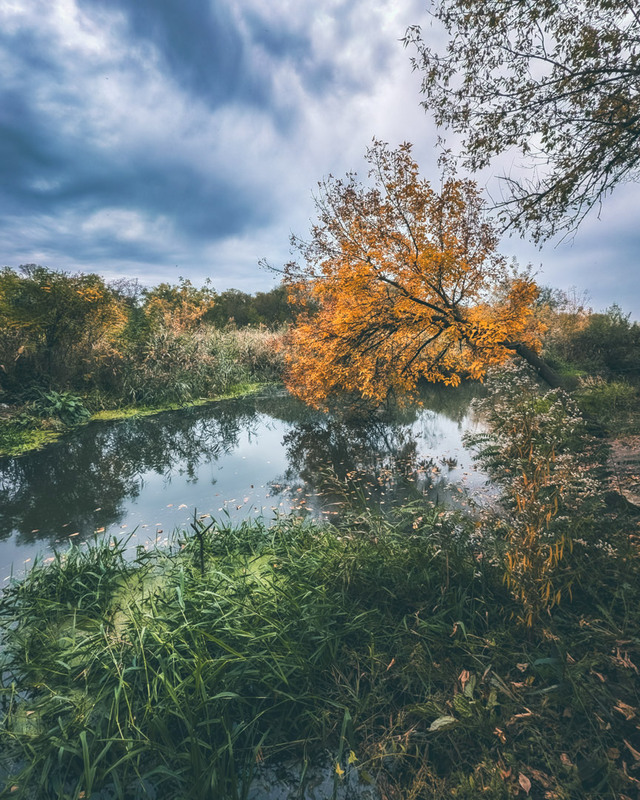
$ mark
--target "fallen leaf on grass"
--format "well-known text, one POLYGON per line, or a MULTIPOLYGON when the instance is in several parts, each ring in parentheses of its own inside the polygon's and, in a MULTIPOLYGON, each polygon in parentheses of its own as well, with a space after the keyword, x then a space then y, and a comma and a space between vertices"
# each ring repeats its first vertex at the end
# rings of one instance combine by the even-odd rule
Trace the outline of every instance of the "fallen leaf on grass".
POLYGON ((445 715, 433 721, 429 727, 429 731, 436 731, 450 726, 456 723, 457 720, 454 717, 445 715))
POLYGON ((529 794, 531 787, 531 782, 527 776, 522 773, 519 773, 518 780, 519 784, 525 792, 527 794, 529 794))
POLYGON ((540 783, 545 789, 549 789, 553 786, 553 782, 550 776, 540 770, 529 767, 529 771, 532 778, 540 783))
POLYGON ((640 761, 640 752, 631 746, 631 745, 626 739, 622 739, 629 750, 635 761, 640 761))
POLYGON ((626 720, 631 720, 636 714, 636 709, 620 700, 618 700, 614 709, 620 713, 624 716, 626 720))

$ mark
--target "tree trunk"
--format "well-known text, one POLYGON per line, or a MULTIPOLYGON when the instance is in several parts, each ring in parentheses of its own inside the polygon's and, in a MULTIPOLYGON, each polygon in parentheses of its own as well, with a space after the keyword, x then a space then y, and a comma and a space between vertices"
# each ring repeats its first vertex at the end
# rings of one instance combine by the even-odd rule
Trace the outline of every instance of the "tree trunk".
POLYGON ((514 351, 535 369, 540 377, 552 388, 561 388, 563 385, 562 379, 536 352, 526 345, 521 343, 504 343, 505 347, 514 351))

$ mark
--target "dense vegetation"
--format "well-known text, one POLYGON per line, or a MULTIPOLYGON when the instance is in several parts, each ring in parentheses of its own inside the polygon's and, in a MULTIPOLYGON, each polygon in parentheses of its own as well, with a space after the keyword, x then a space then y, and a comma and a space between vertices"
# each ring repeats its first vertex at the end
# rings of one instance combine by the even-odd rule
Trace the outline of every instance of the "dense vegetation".
POLYGON ((16 271, 7 267, 0 271, 0 402, 5 404, 4 421, 0 419, 0 452, 11 452, 42 441, 104 409, 177 406, 226 394, 258 382, 280 379, 282 364, 280 328, 291 319, 283 287, 251 296, 232 290, 218 294, 207 284, 197 289, 186 279, 173 286, 166 284, 144 290, 133 280, 109 284, 96 274, 69 274, 30 264, 16 271))
MULTIPOLYGON (((391 509, 386 517, 370 512, 357 485, 343 484, 344 510, 338 527, 315 525, 297 516, 238 527, 195 523, 168 551, 140 552, 134 561, 123 558, 124 545, 110 541, 56 555, 53 564, 35 566, 24 581, 12 581, 0 603, 4 646, 3 673, 4 720, 0 736, 7 778, 5 796, 55 798, 242 798, 253 787, 278 784, 280 770, 289 771, 283 783, 294 795, 305 775, 323 775, 336 795, 346 787, 387 799, 464 797, 631 798, 640 784, 638 669, 640 665, 637 508, 609 489, 605 432, 638 423, 631 414, 613 416, 602 387, 632 386, 619 380, 582 380, 574 397, 589 410, 588 418, 564 390, 544 391, 528 373, 516 368, 494 377, 481 407, 489 428, 474 440, 477 452, 503 493, 498 506, 464 515, 424 503, 391 509)), ((568 319, 559 318, 557 342, 571 343, 568 319)))

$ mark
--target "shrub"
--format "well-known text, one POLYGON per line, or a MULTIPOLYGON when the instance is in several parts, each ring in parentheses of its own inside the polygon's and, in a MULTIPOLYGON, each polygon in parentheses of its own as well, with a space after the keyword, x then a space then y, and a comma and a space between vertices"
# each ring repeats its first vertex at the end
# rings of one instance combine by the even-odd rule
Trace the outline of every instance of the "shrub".
POLYGON ((567 558, 578 536, 588 536, 596 511, 602 506, 595 440, 588 434, 584 420, 575 402, 563 390, 553 390, 543 394, 527 373, 515 366, 513 372, 504 374, 494 382, 492 393, 480 403, 489 431, 468 438, 478 450, 477 458, 503 490, 504 515, 496 522, 504 537, 503 564, 505 582, 523 609, 518 618, 529 627, 545 612, 560 603, 563 594, 570 593, 575 576, 567 558))

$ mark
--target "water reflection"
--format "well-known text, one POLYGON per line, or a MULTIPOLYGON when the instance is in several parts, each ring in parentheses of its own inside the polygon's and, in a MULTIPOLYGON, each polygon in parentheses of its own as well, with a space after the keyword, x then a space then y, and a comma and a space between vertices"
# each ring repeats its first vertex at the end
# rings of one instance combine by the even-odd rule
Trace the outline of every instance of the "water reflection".
POLYGON ((364 419, 317 415, 299 422, 286 433, 283 440, 289 463, 281 487, 284 491, 302 493, 301 507, 315 514, 339 517, 343 498, 348 497, 352 503, 390 510, 396 502, 426 498, 433 502, 451 504, 462 502, 462 487, 473 490, 484 484, 484 477, 475 471, 470 455, 462 445, 461 431, 474 424, 469 415, 469 405, 473 395, 468 388, 457 391, 433 390, 424 396, 425 406, 381 411, 364 419))
POLYGON ((484 478, 473 473, 470 457, 461 444, 462 429, 470 424, 468 408, 473 389, 430 391, 424 407, 375 414, 365 419, 348 419, 316 413, 281 392, 217 403, 204 407, 113 423, 93 423, 41 451, 0 462, 0 564, 19 561, 45 547, 58 546, 72 538, 80 541, 100 532, 112 533, 136 530, 138 539, 153 539, 187 523, 194 512, 235 517, 297 509, 328 515, 336 510, 336 481, 347 481, 363 498, 382 507, 401 497, 427 496, 449 502, 462 482, 477 488, 484 478))
POLYGON ((177 479, 186 482, 197 481, 199 467, 205 462, 215 461, 235 448, 241 430, 250 432, 257 416, 256 409, 240 402, 217 405, 213 414, 198 413, 195 409, 143 418, 135 418, 117 423, 94 423, 43 450, 0 462, 0 539, 16 534, 20 543, 56 539, 61 531, 78 532, 83 537, 94 532, 97 527, 107 527, 120 522, 126 513, 125 502, 137 499, 145 485, 145 474, 154 473, 167 482, 177 479))

